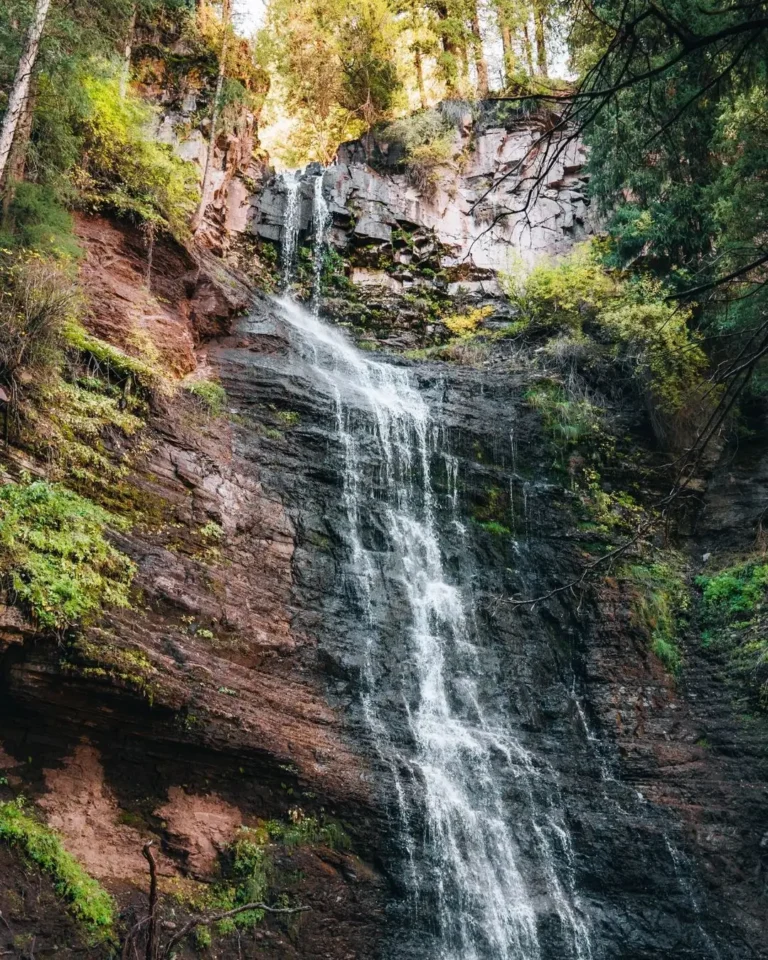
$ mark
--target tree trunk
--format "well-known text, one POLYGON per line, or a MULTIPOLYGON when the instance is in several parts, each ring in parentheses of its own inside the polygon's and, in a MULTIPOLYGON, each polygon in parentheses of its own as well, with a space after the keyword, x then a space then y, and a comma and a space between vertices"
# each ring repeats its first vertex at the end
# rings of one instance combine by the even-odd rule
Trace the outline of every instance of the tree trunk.
POLYGON ((31 78, 37 57, 41 38, 44 28, 51 0, 37 0, 34 18, 29 30, 24 51, 20 60, 9 98, 0 135, 0 185, 2 183, 18 123, 24 111, 29 92, 31 78))
POLYGON ((507 22, 501 21, 500 26, 503 54, 503 64, 505 83, 509 85, 513 76, 515 64, 514 61, 515 57, 514 52, 512 47, 511 32, 507 22))
POLYGON ((2 203, 2 223, 7 226, 8 222, 10 207, 13 201, 17 184, 24 179, 27 155, 27 149, 31 136, 35 97, 34 92, 30 91, 27 96, 22 113, 17 125, 16 133, 7 164, 5 187, 2 203))
POLYGON ((427 104, 424 81, 423 68, 423 59, 421 51, 418 45, 413 48, 415 69, 421 109, 424 110, 427 108, 427 104))
POLYGON ((446 87, 446 95, 450 98, 457 98, 459 94, 458 73, 460 61, 460 51, 451 30, 444 25, 449 19, 449 12, 447 2, 437 2, 434 9, 441 23, 440 32, 440 40, 443 51, 443 55, 441 67, 446 87))
POLYGON ((533 53, 528 22, 526 21, 523 26, 524 40, 524 44, 526 59, 529 75, 533 75, 534 71, 533 58, 533 53))
POLYGON ((541 76, 546 78, 548 74, 544 16, 540 0, 534 4, 534 16, 537 64, 538 72, 541 76))
POLYGON ((216 130, 218 123, 221 97, 226 70, 226 60, 230 28, 231 8, 231 0, 224 0, 222 8, 222 20, 223 36, 220 56, 219 69, 212 111, 210 136, 203 178, 200 202, 190 224, 193 234, 198 232, 202 223, 209 201, 210 184, 213 168, 216 138, 216 130))
POLYGON ((132 10, 127 33, 123 56, 123 67, 120 82, 120 94, 121 98, 125 98, 130 75, 131 62, 133 38, 135 29, 137 13, 137 7, 134 3, 132 10))
POLYGON ((478 84, 478 94, 481 99, 487 97, 489 88, 488 69, 483 50, 481 32, 477 7, 477 3, 473 1, 471 10, 472 16, 473 52, 477 72, 478 84))

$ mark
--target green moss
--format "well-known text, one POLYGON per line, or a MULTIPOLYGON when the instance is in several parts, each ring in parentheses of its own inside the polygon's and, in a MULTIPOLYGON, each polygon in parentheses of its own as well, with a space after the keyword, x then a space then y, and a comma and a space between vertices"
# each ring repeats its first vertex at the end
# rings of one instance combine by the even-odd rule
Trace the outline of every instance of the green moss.
POLYGON ((162 379, 158 370, 148 363, 128 354, 109 343, 88 333, 80 324, 73 321, 66 325, 64 335, 68 346, 82 354, 91 367, 105 380, 122 385, 127 382, 147 394, 163 388, 162 379))
POLYGON ((670 672, 676 676, 680 671, 683 662, 677 639, 682 628, 681 622, 690 605, 689 591, 681 572, 682 564, 680 558, 671 556, 668 560, 647 565, 637 564, 627 566, 623 572, 635 589, 632 605, 633 620, 649 634, 652 650, 670 672))
POLYGON ((0 488, 0 542, 4 549, 0 571, 15 597, 43 627, 60 630, 91 621, 107 606, 128 607, 130 586, 136 569, 132 561, 112 545, 106 537, 107 527, 124 528, 127 522, 62 486, 36 480, 35 482, 9 483, 0 488))
POLYGON ((157 679, 158 672, 143 650, 127 646, 107 630, 93 628, 87 636, 78 636, 66 646, 60 664, 63 671, 85 677, 111 681, 131 688, 143 696, 152 705, 159 691, 157 679))
POLYGON ((299 413, 294 411, 279 411, 276 415, 286 427, 292 428, 297 426, 300 422, 301 418, 299 413))
POLYGON ((227 402, 227 395, 225 390, 218 382, 202 379, 186 382, 183 387, 198 400, 209 415, 214 417, 219 416, 223 413, 227 402))
POLYGON ((490 521, 478 521, 478 526, 487 532, 495 536, 507 536, 511 535, 511 531, 509 527, 497 521, 492 520, 490 521))
POLYGON ((68 382, 57 378, 43 388, 35 408, 28 410, 26 423, 28 443, 37 455, 46 460, 52 477, 64 479, 80 493, 94 497, 107 507, 119 509, 123 504, 121 485, 127 475, 132 453, 142 445, 115 443, 116 438, 135 438, 146 425, 144 403, 133 393, 127 399, 119 388, 97 377, 78 377, 76 381, 68 382))
POLYGON ((111 939, 114 920, 114 903, 109 895, 80 865, 62 846, 56 834, 24 811, 22 799, 0 804, 0 838, 11 845, 17 847, 51 879, 57 894, 67 901, 70 911, 78 922, 82 924, 94 942, 111 939))

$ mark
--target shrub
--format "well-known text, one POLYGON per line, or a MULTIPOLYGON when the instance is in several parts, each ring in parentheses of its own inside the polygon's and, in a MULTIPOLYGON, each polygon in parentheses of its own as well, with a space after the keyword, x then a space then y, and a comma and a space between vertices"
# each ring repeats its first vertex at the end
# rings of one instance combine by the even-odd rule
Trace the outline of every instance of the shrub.
POLYGON ((84 926, 95 942, 111 938, 114 919, 114 903, 109 895, 79 864, 62 846, 56 834, 24 811, 22 799, 0 804, 0 839, 19 848, 51 878, 57 894, 68 902, 71 913, 84 926))
POLYGON ((768 563, 761 557, 731 566, 715 574, 697 577, 697 585, 702 588, 701 619, 703 628, 702 639, 707 646, 715 643, 730 651, 730 661, 737 680, 750 697, 754 699, 762 710, 768 710, 768 643, 765 627, 766 600, 768 596, 768 563))
POLYGON ((15 185, 8 213, 8 227, 0 236, 0 246, 20 247, 35 252, 56 257, 78 259, 83 253, 74 236, 72 216, 61 203, 52 187, 28 182, 22 182, 15 185))
POLYGON ((3 549, 0 571, 16 598, 44 628, 60 630, 91 621, 106 606, 128 607, 130 586, 135 572, 134 563, 107 540, 105 533, 108 526, 125 527, 126 523, 90 501, 61 486, 35 480, 30 483, 8 483, 0 488, 0 543, 3 549))
POLYGON ((500 275, 500 282, 507 297, 529 323, 547 328, 563 328, 580 333, 585 319, 607 306, 616 297, 616 283, 600 264, 596 249, 590 244, 582 244, 576 248, 570 257, 557 261, 542 261, 529 271, 521 260, 515 263, 511 270, 500 275))
POLYGON ((728 622, 738 615, 753 613, 765 600, 768 587, 768 564, 752 561, 728 568, 713 576, 699 576, 696 582, 702 589, 702 598, 706 620, 710 623, 722 624, 728 622))
POLYGON ((494 308, 490 306, 472 309, 465 313, 461 314, 456 314, 446 317, 442 321, 449 331, 455 335, 463 338, 468 337, 475 333, 481 322, 494 312, 494 308))
POLYGON ((64 328, 75 308, 76 298, 71 282, 59 268, 35 256, 8 260, 0 266, 0 381, 8 388, 15 402, 21 372, 26 371, 33 372, 36 380, 43 379, 59 362, 64 328))
POLYGON ((385 127, 381 134, 381 139, 390 144, 400 145, 404 152, 404 161, 409 178, 415 187, 427 195, 432 193, 436 185, 438 169, 452 162, 455 155, 455 132, 449 119, 437 110, 425 110, 396 121, 385 127))
POLYGON ((572 366, 577 360, 572 346, 582 344, 582 356, 590 357, 600 350, 605 358, 627 369, 635 389, 644 399, 657 437, 671 447, 686 446, 718 396, 716 391, 709 391, 709 400, 705 402, 704 377, 708 361, 691 327, 691 309, 668 303, 663 285, 646 276, 612 273, 603 267, 601 248, 595 243, 578 246, 570 257, 555 263, 541 263, 528 272, 520 265, 502 277, 502 285, 532 336, 554 335, 544 350, 557 359, 565 344, 569 343, 572 366), (588 338, 595 350, 585 349, 588 338))

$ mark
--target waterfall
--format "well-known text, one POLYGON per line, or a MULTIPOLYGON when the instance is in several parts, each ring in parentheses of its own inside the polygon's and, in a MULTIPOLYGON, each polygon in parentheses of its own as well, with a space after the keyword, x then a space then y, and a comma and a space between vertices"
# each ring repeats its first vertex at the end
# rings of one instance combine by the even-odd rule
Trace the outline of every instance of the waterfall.
POLYGON ((312 311, 314 316, 318 316, 320 308, 322 275, 327 234, 331 223, 331 218, 329 209, 323 193, 323 175, 322 173, 315 178, 313 200, 313 274, 312 311))
POLYGON ((286 194, 286 199, 284 213, 282 238, 283 286, 287 287, 291 281, 298 243, 301 209, 299 190, 300 190, 300 174, 296 171, 286 171, 279 176, 286 194))
MULTIPOLYGON (((458 582, 447 573, 441 520, 455 518, 458 464, 449 450, 442 449, 439 417, 429 406, 407 368, 375 360, 357 350, 343 334, 285 297, 279 306, 291 332, 292 349, 311 377, 314 388, 328 397, 335 417, 335 434, 342 454, 345 557, 343 576, 347 600, 358 607, 365 640, 362 651, 362 709, 372 743, 391 783, 412 919, 429 930, 428 960, 541 960, 545 955, 540 938, 543 916, 556 918, 559 960, 588 960, 593 957, 591 938, 576 895, 571 842, 560 808, 556 774, 546 762, 532 755, 514 735, 493 670, 489 670, 481 634, 472 614, 475 606, 470 583, 458 582), (447 497, 436 493, 432 471, 448 464, 450 487, 447 497), (513 808, 508 798, 510 780, 518 799, 513 808)), ((453 535, 462 536, 463 526, 451 521, 453 535)))

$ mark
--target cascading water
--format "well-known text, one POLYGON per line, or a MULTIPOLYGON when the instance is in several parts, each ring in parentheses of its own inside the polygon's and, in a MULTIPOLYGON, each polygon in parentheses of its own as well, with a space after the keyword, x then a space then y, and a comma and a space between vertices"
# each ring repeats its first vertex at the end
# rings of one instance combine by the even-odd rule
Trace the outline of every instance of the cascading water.
POLYGON ((330 212, 323 191, 323 184, 324 178, 321 173, 314 181, 313 210, 313 273, 312 312, 314 316, 318 316, 320 309, 322 274, 327 235, 331 222, 330 212))
POLYGON ((339 333, 286 298, 281 310, 294 332, 294 348, 311 367, 317 384, 332 396, 344 465, 344 497, 349 555, 345 578, 367 621, 363 671, 363 708, 377 751, 388 766, 394 785, 404 849, 408 853, 410 894, 415 911, 429 911, 428 900, 435 898, 438 919, 431 956, 440 960, 535 960, 541 956, 536 906, 525 875, 530 868, 518 849, 512 824, 522 825, 533 843, 536 869, 559 921, 567 957, 587 959, 593 955, 588 927, 581 915, 570 869, 571 845, 558 808, 555 775, 512 736, 504 716, 481 707, 482 685, 491 679, 484 674, 469 588, 451 581, 444 568, 437 513, 455 508, 453 491, 439 503, 432 486, 433 463, 444 462, 435 416, 410 378, 409 370, 366 358, 339 333), (383 551, 367 545, 366 523, 374 501, 382 513, 387 543, 386 562, 395 566, 408 614, 400 632, 402 672, 394 697, 405 717, 410 735, 404 743, 392 733, 393 680, 386 675, 381 627, 396 613, 379 587, 383 551), (511 810, 505 801, 503 782, 510 773, 521 786, 523 808, 511 810))
POLYGON ((282 244, 283 286, 287 288, 292 276, 298 243, 301 209, 299 192, 301 183, 299 174, 295 171, 286 171, 279 176, 286 195, 283 225, 282 244))
MULTIPOLYGON (((543 957, 539 930, 543 916, 556 917, 562 959, 587 960, 593 956, 592 940, 575 891, 571 842, 561 814, 555 772, 516 740, 507 718, 497 705, 503 698, 487 687, 495 682, 484 660, 483 639, 471 614, 474 607, 470 583, 456 582, 446 571, 440 521, 450 515, 454 532, 463 533, 456 516, 458 461, 440 445, 440 422, 411 378, 409 369, 367 358, 340 333, 285 297, 279 302, 297 355, 309 368, 314 385, 331 399, 343 462, 343 495, 348 556, 344 576, 348 598, 359 606, 364 620, 365 648, 362 652, 362 708, 371 737, 393 786, 413 919, 429 928, 428 956, 434 960, 538 960, 543 957), (434 465, 444 465, 450 482, 448 496, 438 496, 433 488, 434 465), (391 674, 392 651, 385 648, 397 617, 397 676, 391 674), (504 783, 511 778, 517 786, 518 805, 512 810, 504 783), (371 512, 381 518, 377 537, 370 536, 371 512), (525 835, 527 850, 524 854, 517 837, 525 835)), ((328 228, 321 183, 316 183, 315 238, 328 228)))

